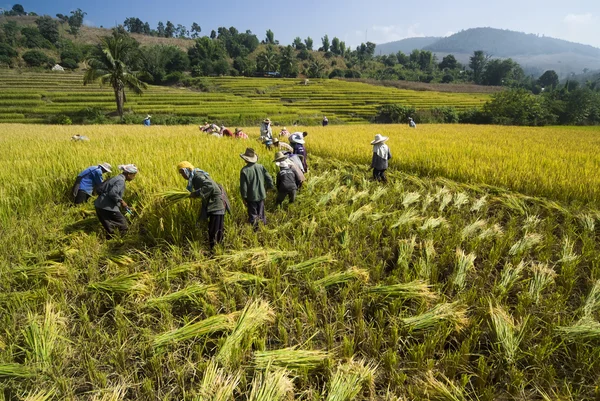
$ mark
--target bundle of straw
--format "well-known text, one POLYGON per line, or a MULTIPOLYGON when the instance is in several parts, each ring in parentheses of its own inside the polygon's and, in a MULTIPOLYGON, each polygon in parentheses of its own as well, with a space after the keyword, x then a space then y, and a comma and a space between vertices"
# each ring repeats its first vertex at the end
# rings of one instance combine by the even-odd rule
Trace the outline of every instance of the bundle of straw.
POLYGON ((46 261, 45 263, 28 266, 23 266, 13 269, 14 273, 22 274, 26 278, 40 278, 49 279, 53 277, 62 277, 66 276, 68 271, 64 264, 57 262, 50 261, 46 261))
POLYGON ((173 344, 219 331, 230 331, 234 326, 235 317, 239 314, 237 313, 233 313, 226 315, 216 315, 198 322, 190 322, 180 328, 163 333, 155 337, 153 341, 153 347, 156 349, 168 344, 173 344))
POLYGON ((293 251, 283 251, 274 249, 262 248, 252 248, 250 249, 237 251, 233 253, 228 254, 215 257, 216 262, 221 265, 231 265, 237 263, 242 263, 251 267, 255 270, 263 267, 268 264, 284 259, 293 258, 297 256, 299 252, 293 251))
POLYGON ((289 377, 288 371, 281 369, 270 372, 257 373, 253 381, 251 391, 247 401, 278 401, 287 399, 293 394, 294 386, 292 381, 289 377))
POLYGON ((491 320, 491 325, 497 340, 502 347, 509 363, 513 363, 519 351, 519 346, 523 337, 524 331, 519 329, 524 325, 517 325, 510 314, 500 307, 493 307, 490 301, 490 307, 489 311, 491 320))
POLYGON ((444 375, 440 374, 443 380, 443 382, 435 378, 432 371, 428 371, 424 379, 419 380, 426 392, 431 398, 427 399, 436 399, 448 401, 463 401, 467 400, 464 395, 463 390, 455 384, 444 375))
POLYGON ((14 363, 0 363, 0 378, 25 378, 30 377, 35 375, 35 373, 27 367, 20 364, 14 363))
POLYGON ((149 277, 148 273, 143 272, 136 273, 120 276, 100 282, 88 285, 89 290, 116 294, 137 293, 145 293, 149 291, 148 287, 145 283, 149 277))
POLYGON ((370 287, 365 290, 369 294, 379 295, 385 297, 407 299, 412 299, 435 300, 438 296, 436 293, 431 291, 432 286, 421 280, 417 280, 410 282, 391 285, 382 285, 370 287))
POLYGON ((192 400, 197 401, 228 401, 233 399, 233 392, 240 382, 241 377, 241 373, 228 374, 225 369, 219 369, 217 364, 215 361, 211 360, 204 371, 204 374, 200 388, 199 395, 192 400))
POLYGON ((560 326, 555 329, 565 340, 572 342, 586 342, 594 340, 596 341, 600 339, 600 323, 588 317, 584 317, 572 326, 560 326))
POLYGON ((157 305, 155 304, 174 302, 184 299, 192 301, 192 302, 197 301, 200 296, 214 296, 218 288, 216 285, 197 284, 193 284, 178 291, 158 297, 150 298, 147 302, 148 305, 157 305))
POLYGON ((329 352, 317 350, 299 350, 293 347, 269 351, 256 351, 254 354, 254 364, 257 369, 266 370, 269 366, 280 367, 292 370, 309 370, 314 369, 323 364, 330 356, 329 352))
POLYGON ((333 263, 337 261, 329 254, 317 257, 289 266, 288 266, 287 270, 292 272, 299 273, 311 270, 314 267, 323 264, 333 263))
POLYGON ((364 282, 368 282, 369 278, 368 270, 364 269, 360 269, 356 267, 353 267, 345 271, 333 273, 319 280, 314 281, 314 286, 319 287, 326 288, 335 285, 345 283, 350 281, 357 280, 364 282))
POLYGON ((409 327, 411 331, 418 331, 432 329, 436 327, 443 322, 447 322, 452 324, 455 326, 455 330, 460 331, 468 322, 464 308, 457 302, 445 303, 439 304, 427 312, 413 317, 400 319, 405 325, 409 327))
POLYGON ((177 203, 185 199, 190 198, 190 192, 181 190, 169 190, 156 194, 156 198, 165 202, 170 205, 177 203))
POLYGON ((376 371, 376 367, 363 361, 354 361, 353 360, 343 365, 338 366, 337 370, 330 382, 328 395, 325 401, 350 401, 355 400, 365 385, 369 387, 371 391, 373 390, 376 371))
POLYGON ((53 399, 56 393, 56 389, 54 388, 49 389, 51 390, 39 390, 33 393, 28 394, 26 397, 22 398, 23 401, 47 401, 53 399))
POLYGON ((256 285, 270 281, 269 279, 248 273, 242 272, 225 272, 223 275, 223 283, 229 285, 238 283, 241 284, 252 284, 256 285))

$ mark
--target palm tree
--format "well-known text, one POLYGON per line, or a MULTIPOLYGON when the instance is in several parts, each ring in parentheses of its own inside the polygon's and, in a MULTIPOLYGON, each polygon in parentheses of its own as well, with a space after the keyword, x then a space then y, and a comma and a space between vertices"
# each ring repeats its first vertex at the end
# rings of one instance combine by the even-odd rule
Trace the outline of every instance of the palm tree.
POLYGON ((100 80, 101 84, 110 84, 114 90, 118 116, 123 117, 123 105, 125 101, 125 87, 137 94, 142 94, 147 85, 138 79, 138 73, 131 71, 130 64, 138 50, 137 47, 137 42, 126 35, 115 31, 112 36, 108 36, 101 39, 101 43, 93 50, 87 61, 89 68, 85 71, 84 78, 84 85, 100 80))

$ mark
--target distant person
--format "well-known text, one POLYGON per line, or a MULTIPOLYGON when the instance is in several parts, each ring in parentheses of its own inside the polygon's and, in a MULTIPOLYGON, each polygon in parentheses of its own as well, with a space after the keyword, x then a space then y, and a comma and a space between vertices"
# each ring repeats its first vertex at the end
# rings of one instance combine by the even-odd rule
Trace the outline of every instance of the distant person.
POLYGON ((208 122, 205 122, 204 125, 200 126, 199 127, 199 128, 202 132, 207 133, 211 126, 210 125, 208 122))
POLYGON ((121 213, 120 208, 130 213, 129 205, 123 199, 126 182, 131 181, 135 178, 138 171, 137 165, 132 164, 118 166, 122 173, 106 181, 99 189, 99 195, 94 203, 97 216, 105 230, 108 238, 112 238, 115 233, 115 227, 120 231, 123 236, 128 230, 128 224, 125 216, 121 213))
POLYGON ((273 145, 276 149, 286 151, 293 152, 293 147, 287 143, 281 141, 277 138, 276 137, 273 141, 273 145))
POLYGON ((152 115, 147 115, 145 119, 143 121, 143 125, 146 126, 150 126, 151 124, 151 120, 150 122, 151 116, 152 115))
POLYGON ((233 137, 233 133, 227 128, 223 125, 221 125, 220 130, 220 135, 226 137, 233 137))
POLYGON ((271 120, 268 118, 264 120, 263 121, 260 128, 260 139, 262 143, 266 146, 267 150, 271 150, 271 147, 273 143, 273 137, 271 124, 271 120))
POLYGON ((412 118, 413 117, 408 117, 408 123, 410 128, 416 128, 416 124, 412 118))
POLYGON ((371 168, 373 168, 373 178, 377 181, 381 181, 387 184, 387 178, 385 172, 388 167, 388 162, 392 157, 389 147, 384 143, 390 138, 380 135, 382 134, 376 134, 374 140, 370 142, 373 146, 373 152, 372 159, 371 168))
POLYGON ((239 156, 246 162, 246 166, 241 169, 240 176, 240 191, 242 199, 247 209, 249 221, 257 231, 258 227, 258 222, 261 221, 265 224, 267 223, 264 206, 264 202, 266 198, 266 190, 273 188, 273 180, 263 165, 257 163, 258 157, 253 148, 247 148, 245 152, 239 156))
POLYGON ((248 135, 238 128, 236 128, 234 132, 234 134, 235 138, 240 139, 248 139, 248 135))
POLYGON ((326 116, 324 116, 322 122, 322 126, 324 127, 328 125, 328 120, 326 116))
POLYGON ((81 142, 89 141, 89 138, 86 136, 78 134, 71 136, 71 141, 76 141, 74 142, 83 141, 81 142))
POLYGON ((87 202, 88 200, 103 181, 103 174, 112 172, 110 163, 102 163, 96 166, 91 166, 79 173, 72 189, 75 204, 81 204, 87 202))
POLYGON ((288 131, 286 127, 283 127, 279 134, 279 137, 288 138, 290 136, 290 132, 288 131))
POLYGON ((291 163, 287 161, 288 157, 281 151, 276 153, 274 162, 280 169, 276 181, 277 194, 276 203, 278 206, 282 204, 286 197, 289 197, 289 203, 293 203, 295 201, 298 188, 302 183, 301 177, 298 174, 295 169, 292 168, 291 163))
POLYGON ((303 169, 305 173, 308 172, 307 159, 307 153, 306 149, 304 145, 305 144, 304 135, 306 133, 294 132, 289 138, 289 142, 293 149, 293 153, 302 156, 303 169))
POLYGON ((200 220, 204 220, 208 219, 208 229, 209 247, 212 252, 215 245, 221 243, 224 237, 224 220, 225 212, 230 210, 229 201, 223 187, 211 179, 208 173, 200 169, 196 168, 187 161, 182 161, 177 165, 177 169, 181 176, 188 181, 186 189, 190 192, 190 198, 201 198, 202 202, 200 220))

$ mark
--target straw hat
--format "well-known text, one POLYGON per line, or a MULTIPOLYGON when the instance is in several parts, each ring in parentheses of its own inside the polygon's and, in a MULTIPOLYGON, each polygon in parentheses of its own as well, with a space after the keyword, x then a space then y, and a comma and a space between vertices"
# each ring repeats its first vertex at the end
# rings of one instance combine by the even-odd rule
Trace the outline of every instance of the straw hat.
POLYGON ((282 130, 287 130, 287 128, 285 127, 283 127, 282 130))
POLYGON ((151 117, 152 116, 148 114, 146 118, 146 119, 150 119, 151 117))
POLYGON ((267 118, 263 120, 263 123, 271 123, 271 120, 268 118, 267 118))
POLYGON ((282 151, 278 151, 275 155, 275 156, 274 162, 280 162, 286 160, 288 157, 282 151))
POLYGON ((110 173, 112 172, 111 168, 112 168, 110 164, 105 162, 98 165, 106 172, 110 173))
POLYGON ((299 135, 298 134, 294 134, 289 137, 289 142, 292 143, 304 144, 305 142, 303 138, 299 135))
POLYGON ((374 140, 372 141, 371 142, 372 145, 384 142, 388 140, 390 138, 388 137, 383 136, 380 134, 376 134, 374 140))
POLYGON ((246 161, 246 162, 253 163, 257 162, 258 158, 258 156, 255 152, 253 148, 247 148, 245 152, 246 153, 240 154, 240 157, 246 161))

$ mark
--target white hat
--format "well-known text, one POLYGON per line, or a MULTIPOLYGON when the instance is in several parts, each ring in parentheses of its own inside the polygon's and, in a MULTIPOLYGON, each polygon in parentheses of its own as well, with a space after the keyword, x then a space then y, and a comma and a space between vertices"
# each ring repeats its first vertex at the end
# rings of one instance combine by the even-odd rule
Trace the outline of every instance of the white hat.
POLYGON ((111 167, 112 166, 108 163, 104 162, 105 163, 100 163, 99 166, 104 170, 109 173, 111 173, 112 172, 111 167))
POLYGON ((132 174, 136 174, 138 171, 138 169, 136 165, 134 164, 128 164, 126 165, 119 165, 118 168, 122 171, 126 173, 132 174))
POLYGON ((371 142, 372 145, 384 142, 388 140, 390 138, 388 137, 383 136, 380 134, 376 134, 374 140, 372 141, 371 142))
POLYGON ((289 142, 292 143, 304 144, 305 142, 305 141, 301 136, 297 134, 294 134, 289 137, 289 142))
POLYGON ((146 119, 150 119, 151 117, 152 116, 148 114, 146 118, 146 119))

